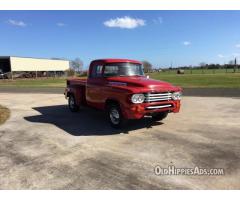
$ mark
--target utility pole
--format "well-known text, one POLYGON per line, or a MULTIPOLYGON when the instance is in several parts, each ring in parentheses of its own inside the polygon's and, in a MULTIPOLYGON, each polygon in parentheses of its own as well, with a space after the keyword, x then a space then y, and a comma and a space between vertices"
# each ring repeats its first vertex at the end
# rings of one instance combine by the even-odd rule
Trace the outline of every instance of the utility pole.
POLYGON ((172 69, 172 62, 171 60, 170 68, 169 73, 172 69))

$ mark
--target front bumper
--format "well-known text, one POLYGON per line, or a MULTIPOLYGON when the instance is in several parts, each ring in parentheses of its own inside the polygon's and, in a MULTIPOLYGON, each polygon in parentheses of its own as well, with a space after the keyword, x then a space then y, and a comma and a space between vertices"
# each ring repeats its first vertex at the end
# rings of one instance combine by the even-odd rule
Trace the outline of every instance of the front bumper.
POLYGON ((150 103, 135 104, 131 104, 122 108, 124 117, 128 119, 139 119, 145 116, 146 115, 151 115, 155 113, 162 112, 171 112, 175 113, 179 112, 180 108, 181 105, 180 100, 171 100, 169 101, 165 101, 153 103, 154 102, 150 103))

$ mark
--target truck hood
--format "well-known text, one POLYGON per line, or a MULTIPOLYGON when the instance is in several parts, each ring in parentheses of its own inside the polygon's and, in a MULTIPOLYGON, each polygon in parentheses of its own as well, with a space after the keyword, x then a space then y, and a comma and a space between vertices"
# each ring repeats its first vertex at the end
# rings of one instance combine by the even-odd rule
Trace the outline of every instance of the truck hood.
POLYGON ((139 87, 140 90, 140 88, 154 90, 159 91, 174 90, 172 91, 179 90, 180 90, 180 88, 172 85, 173 84, 167 83, 169 82, 160 81, 152 79, 145 77, 133 76, 131 77, 110 77, 108 78, 109 84, 114 85, 120 85, 128 87, 139 87))

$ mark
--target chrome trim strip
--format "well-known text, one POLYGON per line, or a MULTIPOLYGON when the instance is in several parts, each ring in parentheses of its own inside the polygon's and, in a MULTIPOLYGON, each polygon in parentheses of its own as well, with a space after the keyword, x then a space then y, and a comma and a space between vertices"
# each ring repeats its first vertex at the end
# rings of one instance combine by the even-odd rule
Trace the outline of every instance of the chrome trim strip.
POLYGON ((162 101, 167 100, 171 100, 171 98, 163 98, 159 99, 160 98, 156 99, 146 99, 146 102, 149 102, 147 103, 151 102, 162 101))
POLYGON ((152 96, 150 97, 158 96, 171 95, 171 93, 147 93, 147 96, 152 96))
POLYGON ((171 96, 169 95, 167 96, 160 96, 150 97, 148 96, 145 98, 150 99, 155 99, 160 98, 158 99, 165 98, 171 98, 171 96))
POLYGON ((169 104, 168 105, 156 106, 150 106, 145 109, 157 109, 162 108, 171 107, 173 105, 169 104))

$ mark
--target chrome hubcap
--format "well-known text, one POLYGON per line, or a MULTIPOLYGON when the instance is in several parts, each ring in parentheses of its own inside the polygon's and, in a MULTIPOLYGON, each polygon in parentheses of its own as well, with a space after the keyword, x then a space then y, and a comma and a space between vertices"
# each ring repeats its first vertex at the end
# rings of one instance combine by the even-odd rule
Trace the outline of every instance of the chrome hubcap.
POLYGON ((119 124, 120 116, 120 115, 117 109, 113 108, 112 110, 111 108, 110 114, 110 118, 112 123, 115 124, 119 124))

